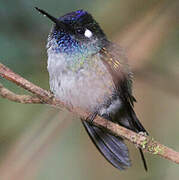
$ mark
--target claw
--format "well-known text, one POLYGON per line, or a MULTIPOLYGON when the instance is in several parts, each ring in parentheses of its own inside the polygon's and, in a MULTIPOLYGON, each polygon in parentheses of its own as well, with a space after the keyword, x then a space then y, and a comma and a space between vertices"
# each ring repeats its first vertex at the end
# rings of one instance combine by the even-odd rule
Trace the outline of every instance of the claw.
POLYGON ((93 123, 93 121, 96 117, 98 113, 99 112, 96 112, 92 113, 85 119, 91 123, 93 123))
POLYGON ((145 132, 142 132, 142 131, 137 134, 147 137, 149 135, 145 132))

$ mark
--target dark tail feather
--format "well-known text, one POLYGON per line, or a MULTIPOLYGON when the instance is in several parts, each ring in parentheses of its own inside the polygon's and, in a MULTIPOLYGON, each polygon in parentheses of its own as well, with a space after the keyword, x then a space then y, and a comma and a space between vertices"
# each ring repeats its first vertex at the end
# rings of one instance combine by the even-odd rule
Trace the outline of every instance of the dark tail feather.
MULTIPOLYGON (((134 123, 136 123, 136 125, 134 126, 136 129, 135 128, 136 132, 142 132, 146 133, 147 136, 148 134, 148 133, 142 125, 136 116, 133 110, 133 115, 134 123)), ((148 170, 147 165, 147 163, 144 156, 143 152, 141 148, 139 148, 139 153, 140 151, 141 158, 143 162, 144 168, 146 171, 148 170)))
POLYGON ((124 143, 122 138, 113 136, 105 132, 101 129, 90 124, 86 121, 82 121, 83 124, 88 133, 91 138, 93 142, 105 158, 115 167, 121 170, 122 170, 130 166, 130 161, 127 147, 124 143))
MULTIPOLYGON (((136 132, 142 132, 146 133, 147 136, 148 134, 148 133, 144 127, 142 125, 136 116, 135 112, 134 112, 132 108, 132 117, 134 118, 132 118, 134 122, 133 121, 134 125, 135 128, 134 128, 136 132)), ((141 148, 139 148, 139 153, 140 151, 141 158, 143 162, 144 168, 146 171, 148 170, 147 165, 147 163, 144 156, 143 152, 141 148)))
MULTIPOLYGON (((138 133, 141 132, 147 133, 145 134, 148 135, 148 133, 141 123, 140 122, 137 117, 132 107, 130 106, 127 107, 129 108, 128 112, 130 112, 130 117, 126 118, 129 120, 127 120, 129 123, 130 129, 138 133)), ((146 171, 148 170, 147 165, 143 152, 141 148, 139 148, 139 153, 140 151, 141 158, 143 162, 144 168, 146 171)))
POLYGON ((139 148, 139 153, 140 151, 141 158, 143 162, 144 168, 147 172, 148 170, 147 164, 143 153, 143 152, 141 148, 139 148))

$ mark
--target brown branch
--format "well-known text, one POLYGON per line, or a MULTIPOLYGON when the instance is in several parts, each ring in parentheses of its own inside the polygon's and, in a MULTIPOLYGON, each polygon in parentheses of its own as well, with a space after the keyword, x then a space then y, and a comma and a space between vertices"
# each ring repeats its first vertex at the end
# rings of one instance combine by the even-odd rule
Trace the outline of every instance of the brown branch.
MULTIPOLYGON (((5 66, 1 64, 0 65, 0 76, 20 86, 35 95, 37 97, 22 95, 17 95, 8 90, 1 85, 0 88, 0 95, 3 97, 16 102, 25 103, 40 103, 52 105, 58 108, 61 107, 65 108, 84 119, 88 119, 86 118, 91 114, 88 112, 86 112, 81 109, 73 108, 66 105, 62 102, 61 101, 54 98, 52 93, 41 88, 28 81, 10 70, 10 69, 5 66)), ((136 145, 145 151, 150 153, 155 154, 179 164, 179 152, 174 151, 174 150, 163 145, 156 141, 152 138, 151 137, 140 134, 141 133, 138 134, 119 125, 112 122, 106 120, 98 116, 94 119, 93 124, 106 130, 110 133, 116 136, 122 136, 122 137, 136 145)))
POLYGON ((45 102, 47 103, 51 101, 52 94, 48 91, 41 88, 35 85, 23 78, 19 75, 10 70, 9 68, 0 63, 0 76, 1 76, 6 79, 25 89, 27 90, 41 99, 45 102))
POLYGON ((43 102, 40 98, 31 96, 29 95, 19 95, 14 93, 6 88, 0 83, 0 95, 1 97, 9 100, 12 101, 25 104, 42 104, 43 102))

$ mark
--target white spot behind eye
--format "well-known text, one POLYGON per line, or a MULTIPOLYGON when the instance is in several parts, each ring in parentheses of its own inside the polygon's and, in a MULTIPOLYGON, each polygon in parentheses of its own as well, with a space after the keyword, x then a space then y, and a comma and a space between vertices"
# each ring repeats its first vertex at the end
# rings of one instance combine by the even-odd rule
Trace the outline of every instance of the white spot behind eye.
POLYGON ((84 34, 86 38, 87 37, 89 38, 93 35, 92 32, 88 29, 86 29, 84 34))

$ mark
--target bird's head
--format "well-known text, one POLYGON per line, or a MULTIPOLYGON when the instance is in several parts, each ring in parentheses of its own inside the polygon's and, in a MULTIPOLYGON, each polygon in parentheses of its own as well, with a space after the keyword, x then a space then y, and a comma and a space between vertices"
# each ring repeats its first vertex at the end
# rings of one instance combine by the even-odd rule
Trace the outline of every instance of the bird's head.
POLYGON ((69 13, 64 15, 59 18, 56 18, 52 16, 43 10, 36 8, 38 11, 47 17, 52 21, 54 22, 54 25, 49 36, 48 42, 49 40, 47 47, 53 49, 56 53, 73 54, 78 53, 86 54, 90 53, 94 53, 99 50, 99 49, 102 45, 103 41, 105 41, 106 37, 102 30, 98 24, 89 13, 83 10, 80 10, 69 13))

